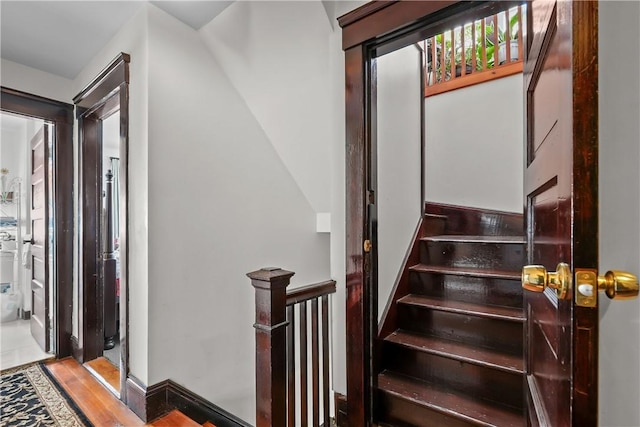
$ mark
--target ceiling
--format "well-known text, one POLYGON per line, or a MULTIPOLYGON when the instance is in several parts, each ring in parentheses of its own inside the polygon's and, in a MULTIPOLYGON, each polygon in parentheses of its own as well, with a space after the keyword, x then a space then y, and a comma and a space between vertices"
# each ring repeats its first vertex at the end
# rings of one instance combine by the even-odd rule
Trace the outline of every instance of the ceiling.
MULTIPOLYGON (((75 78, 84 67, 135 13, 144 5, 145 1, 15 1, 1 0, 0 5, 0 53, 2 58, 70 79, 75 78)), ((225 9, 233 1, 152 1, 153 4, 195 29, 202 27, 225 9)))

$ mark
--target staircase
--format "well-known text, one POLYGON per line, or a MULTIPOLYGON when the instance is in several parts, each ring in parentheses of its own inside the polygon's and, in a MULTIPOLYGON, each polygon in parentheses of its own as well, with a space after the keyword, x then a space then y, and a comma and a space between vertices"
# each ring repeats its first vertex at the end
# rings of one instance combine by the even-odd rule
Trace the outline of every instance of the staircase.
POLYGON ((422 224, 382 324, 378 345, 379 353, 376 395, 376 421, 381 425, 404 426, 521 426, 525 424, 523 394, 524 377, 523 332, 524 319, 520 273, 524 260, 523 215, 436 204, 427 204, 422 224))

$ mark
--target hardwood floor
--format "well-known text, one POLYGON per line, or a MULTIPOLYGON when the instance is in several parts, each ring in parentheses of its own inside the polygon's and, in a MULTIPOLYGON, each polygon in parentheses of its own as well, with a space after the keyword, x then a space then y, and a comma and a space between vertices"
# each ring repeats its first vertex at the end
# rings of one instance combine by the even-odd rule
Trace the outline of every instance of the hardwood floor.
MULTIPOLYGON (((73 358, 60 359, 45 364, 49 370, 91 422, 97 427, 136 427, 140 426, 161 427, 193 427, 201 425, 175 410, 147 425, 141 420, 106 388, 89 372, 73 358)), ((216 427, 210 423, 204 423, 208 427, 216 427)))
POLYGON ((104 357, 99 357, 89 362, 85 363, 85 367, 101 377, 104 381, 118 393, 119 393, 120 389, 120 375, 119 368, 113 365, 109 360, 104 357))

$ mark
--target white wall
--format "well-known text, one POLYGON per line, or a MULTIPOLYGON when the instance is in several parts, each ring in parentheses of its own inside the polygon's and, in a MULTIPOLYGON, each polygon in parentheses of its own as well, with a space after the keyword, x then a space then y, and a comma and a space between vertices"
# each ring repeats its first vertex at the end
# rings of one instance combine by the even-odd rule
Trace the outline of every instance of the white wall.
POLYGON ((523 99, 522 74, 508 77, 426 98, 425 102, 426 134, 426 200, 449 204, 516 212, 523 212, 523 99))
POLYGON ((305 197, 242 97, 194 30, 152 6, 149 10, 149 350, 149 385, 170 378, 249 422, 255 418, 254 328, 254 291, 245 273, 261 267, 273 265, 296 271, 295 283, 304 284, 329 278, 329 237, 315 232, 315 211, 305 197))
MULTIPOLYGON (((626 270, 640 276, 640 119, 640 78, 637 71, 640 67, 640 2, 601 1, 599 7, 599 177, 599 210, 600 220, 599 241, 600 273, 612 269, 626 270)), ((640 391, 640 299, 628 301, 611 301, 601 294, 600 300, 600 366, 599 409, 600 425, 604 427, 640 426, 640 406, 637 401, 640 391)))
POLYGON ((5 59, 1 59, 0 85, 17 90, 64 102, 71 103, 71 99, 75 95, 72 91, 72 81, 68 79, 39 70, 10 61, 5 59))
POLYGON ((421 71, 422 63, 419 50, 414 44, 377 59, 377 161, 378 167, 376 203, 378 207, 378 313, 381 318, 401 268, 404 257, 412 242, 412 238, 421 215, 421 103, 425 101, 421 91, 421 71))
POLYGON ((239 1, 232 4, 220 15, 199 31, 209 49, 244 100, 304 195, 316 212, 330 212, 330 187, 327 183, 330 156, 332 92, 329 79, 330 65, 328 61, 332 28, 320 1, 254 2, 239 1))
MULTIPOLYGON (((90 83, 121 51, 131 54, 129 96, 129 170, 128 207, 129 211, 128 226, 129 276, 128 288, 129 296, 129 364, 131 373, 145 384, 152 385, 148 381, 148 238, 148 67, 148 40, 147 8, 152 6, 144 6, 137 13, 78 75, 74 81, 72 92, 74 96, 90 83)), ((77 297, 79 266, 76 246, 74 257, 74 306, 73 329, 77 337, 77 316, 78 304, 77 297)), ((74 153, 77 165, 78 153, 78 144, 76 139, 74 153)), ((78 184, 77 182, 78 172, 77 168, 75 172, 76 179, 75 186, 77 195, 78 184)), ((80 210, 77 198, 75 204, 75 211, 80 210)), ((76 231, 79 226, 76 215, 76 231)))

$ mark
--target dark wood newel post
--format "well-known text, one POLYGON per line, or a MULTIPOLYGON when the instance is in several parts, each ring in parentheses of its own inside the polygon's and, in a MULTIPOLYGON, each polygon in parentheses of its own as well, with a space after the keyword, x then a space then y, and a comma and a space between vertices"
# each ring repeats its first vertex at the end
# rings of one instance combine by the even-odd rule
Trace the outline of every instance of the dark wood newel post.
POLYGON ((255 290, 256 316, 254 327, 256 331, 256 427, 286 426, 286 328, 287 324, 286 315, 286 287, 290 284, 290 279, 295 273, 277 268, 269 267, 246 274, 250 279, 255 290))

